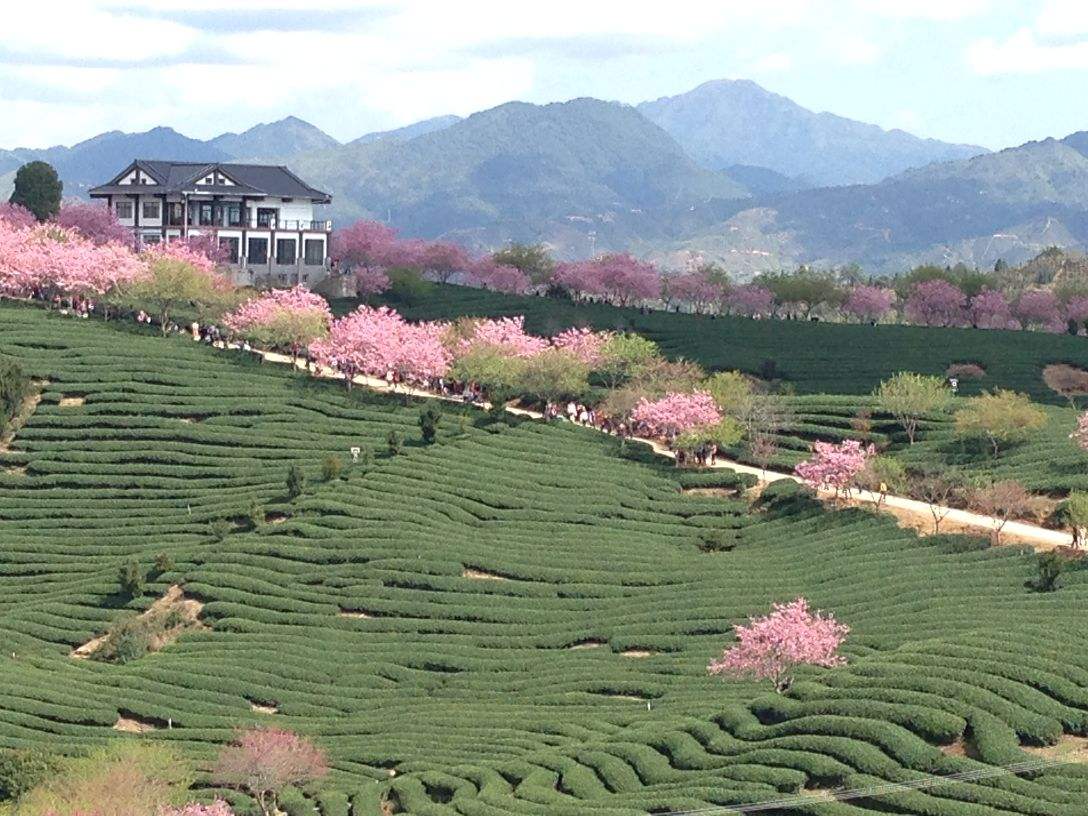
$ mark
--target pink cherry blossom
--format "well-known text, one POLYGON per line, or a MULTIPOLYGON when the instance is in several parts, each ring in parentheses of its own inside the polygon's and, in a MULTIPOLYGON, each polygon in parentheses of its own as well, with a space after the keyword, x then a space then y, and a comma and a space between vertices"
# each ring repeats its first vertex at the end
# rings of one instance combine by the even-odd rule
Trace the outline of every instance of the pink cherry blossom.
POLYGON ((328 303, 324 298, 299 285, 293 288, 272 290, 246 302, 223 318, 224 325, 230 330, 261 342, 281 343, 289 346, 296 357, 300 348, 326 335, 332 316, 328 303))
POLYGON ((494 291, 510 294, 524 294, 531 288, 531 281, 528 275, 516 267, 495 263, 491 256, 487 256, 474 264, 469 274, 470 280, 481 287, 494 291))
POLYGON ((894 290, 883 287, 867 285, 858 285, 851 290, 842 308, 843 312, 861 321, 878 321, 890 311, 895 301, 896 297, 894 290))
POLYGON ((847 660, 838 652, 850 630, 848 626, 838 623, 833 615, 810 611, 807 600, 800 597, 788 604, 772 604, 772 612, 766 616, 749 618, 748 624, 734 626, 738 644, 724 651, 721 657, 709 663, 708 672, 713 675, 772 680, 778 693, 783 693, 791 687, 795 668, 804 664, 830 668, 844 665, 847 660))
POLYGON ((1065 327, 1065 320, 1061 304, 1057 297, 1050 290, 1027 290, 1021 295, 1015 306, 1015 313, 1025 328, 1041 328, 1051 331, 1063 331, 1065 327))
POLYGON ((1088 296, 1073 296, 1067 302, 1065 306, 1066 318, 1082 326, 1088 319, 1088 296))
POLYGON ((607 332, 598 332, 585 328, 570 328, 552 337, 551 343, 554 347, 568 352, 591 367, 601 362, 603 347, 613 335, 607 332))
POLYGON ((670 393, 659 399, 654 400, 642 399, 631 412, 631 422, 641 432, 653 437, 666 437, 683 433, 696 428, 716 425, 722 421, 722 416, 712 396, 703 390, 690 393, 670 393))
POLYGON ((462 355, 486 347, 494 348, 506 355, 514 357, 532 357, 545 350, 549 344, 547 340, 527 333, 524 328, 524 316, 481 319, 473 322, 470 335, 461 339, 457 345, 457 354, 462 355))
POLYGON ((721 285, 712 280, 705 271, 696 270, 665 278, 665 286, 670 299, 689 306, 699 312, 705 311, 710 305, 720 300, 723 292, 721 285))
POLYGON ((662 290, 662 281, 660 273, 652 264, 641 261, 626 253, 612 253, 595 259, 559 264, 552 281, 576 294, 602 296, 622 306, 660 297, 662 290))
POLYGON ((957 326, 964 325, 966 298, 959 288, 942 279, 934 279, 914 284, 905 306, 905 315, 913 322, 928 326, 957 326))
POLYGON ((814 443, 814 456, 795 467, 795 474, 807 485, 815 489, 847 490, 864 467, 868 458, 875 454, 875 449, 873 445, 864 446, 859 440, 847 439, 838 444, 819 441, 814 443))
POLYGON ((772 313, 774 306, 774 296, 771 291, 756 284, 747 284, 733 288, 726 296, 725 306, 732 314, 750 317, 766 317, 772 313))
POLYGON ((7 202, 0 202, 0 222, 5 222, 10 226, 16 228, 28 228, 37 224, 36 218, 29 210, 20 205, 7 202))
POLYGON ((119 222, 113 210, 105 205, 91 202, 67 202, 62 205, 53 222, 64 228, 75 232, 97 245, 111 243, 132 246, 134 241, 133 231, 119 222))
POLYGON ((451 355, 442 342, 447 326, 437 323, 408 324, 395 310, 384 307, 377 309, 362 305, 354 312, 332 323, 328 338, 310 343, 310 356, 317 362, 339 370, 349 381, 358 374, 380 377, 393 373, 410 382, 424 383, 447 374, 451 361, 451 355))
POLYGON ((988 289, 984 289, 970 299, 968 310, 969 318, 973 326, 985 329, 1007 329, 1019 325, 1012 316, 1011 309, 1004 295, 999 291, 988 289))

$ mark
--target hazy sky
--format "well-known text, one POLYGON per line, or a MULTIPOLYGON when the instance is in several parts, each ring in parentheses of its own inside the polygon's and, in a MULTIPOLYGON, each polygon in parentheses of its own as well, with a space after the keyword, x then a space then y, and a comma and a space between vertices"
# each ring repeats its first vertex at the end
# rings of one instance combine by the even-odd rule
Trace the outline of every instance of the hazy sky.
POLYGON ((109 129, 141 130, 164 123, 199 139, 295 113, 341 139, 446 113, 466 114, 513 99, 542 103, 588 95, 631 103, 687 90, 711 78, 749 78, 808 107, 946 140, 978 143, 993 148, 1088 128, 1088 0, 677 0, 652 2, 597 0, 403 0, 399 2, 314 0, 39 0, 6 4, 0 38, 0 147, 65 145, 109 129))

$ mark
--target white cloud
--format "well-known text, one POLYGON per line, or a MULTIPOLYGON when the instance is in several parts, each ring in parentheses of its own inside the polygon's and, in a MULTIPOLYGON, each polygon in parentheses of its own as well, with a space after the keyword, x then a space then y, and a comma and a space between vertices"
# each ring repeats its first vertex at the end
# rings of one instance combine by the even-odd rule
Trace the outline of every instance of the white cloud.
POLYGON ((1003 41, 986 38, 972 43, 967 50, 967 63, 977 73, 983 75, 1030 74, 1056 70, 1088 70, 1088 42, 1056 43, 1041 42, 1032 30, 1024 27, 1003 41))
POLYGON ((1088 33, 1088 4, 1081 0, 1048 0, 1039 15, 1035 25, 1036 30, 1043 35, 1058 37, 1065 37, 1080 34, 1088 33))
POLYGON ((859 35, 848 34, 832 39, 827 45, 833 59, 844 65, 867 65, 876 62, 882 54, 882 48, 870 39, 859 35))
POLYGON ((885 17, 903 19, 917 19, 937 21, 947 21, 964 19, 978 15, 989 9, 992 0, 856 0, 857 6, 862 11, 885 17))

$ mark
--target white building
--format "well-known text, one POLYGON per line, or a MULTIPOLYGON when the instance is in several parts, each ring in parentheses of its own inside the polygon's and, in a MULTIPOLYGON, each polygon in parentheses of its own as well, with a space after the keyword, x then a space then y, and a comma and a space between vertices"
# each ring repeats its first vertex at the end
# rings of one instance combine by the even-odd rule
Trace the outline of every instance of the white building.
POLYGON ((331 221, 314 219, 314 205, 331 203, 331 196, 308 185, 284 166, 135 160, 112 180, 89 191, 91 198, 105 199, 122 224, 131 227, 141 244, 212 233, 228 251, 237 283, 252 283, 267 277, 272 284, 313 283, 326 276, 331 221))

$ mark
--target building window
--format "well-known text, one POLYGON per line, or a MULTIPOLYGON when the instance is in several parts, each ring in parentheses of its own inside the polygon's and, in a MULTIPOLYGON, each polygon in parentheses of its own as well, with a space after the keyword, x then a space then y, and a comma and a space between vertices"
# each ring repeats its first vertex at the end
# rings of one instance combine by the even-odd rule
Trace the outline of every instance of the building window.
POLYGON ((161 236, 153 233, 142 235, 141 240, 142 245, 158 245, 161 241, 161 236))
POLYGON ((225 205, 226 211, 226 220, 228 226, 240 226, 242 222, 241 206, 240 203, 229 203, 225 205))
POLYGON ((184 222, 184 208, 182 203, 178 202, 172 202, 168 204, 168 226, 181 226, 184 222))
POLYGON ((264 264, 268 262, 268 239, 264 238, 250 238, 248 242, 248 247, 247 258, 249 263, 254 264, 264 264))
POLYGON ((276 244, 276 263, 281 265, 294 264, 297 260, 296 243, 295 239, 277 239, 276 244))
POLYGON ((144 201, 142 204, 142 219, 155 220, 160 219, 160 202, 156 201, 144 201))
POLYGON ((306 265, 321 265, 324 261, 325 252, 324 248, 325 242, 321 239, 306 239, 304 242, 304 261, 306 265))
POLYGON ((277 219, 277 210, 274 208, 257 208, 257 226, 264 228, 274 227, 277 219))
POLYGON ((236 237, 225 237, 220 239, 219 246, 226 249, 229 262, 233 264, 239 262, 240 239, 236 237))
POLYGON ((198 223, 202 226, 210 226, 214 225, 213 205, 210 203, 202 203, 199 205, 198 216, 198 223))
POLYGON ((118 219, 125 220, 133 218, 133 203, 130 201, 119 201, 114 204, 115 213, 118 219))

